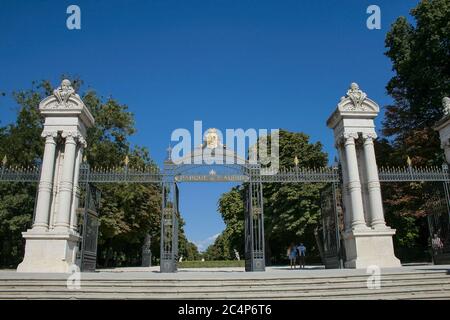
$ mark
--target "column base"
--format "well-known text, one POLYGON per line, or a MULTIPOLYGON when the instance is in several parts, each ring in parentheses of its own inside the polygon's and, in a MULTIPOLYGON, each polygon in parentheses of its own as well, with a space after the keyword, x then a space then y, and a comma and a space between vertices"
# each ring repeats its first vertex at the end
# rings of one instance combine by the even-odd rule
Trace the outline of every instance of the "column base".
POLYGON ((395 257, 392 237, 395 233, 395 230, 388 227, 381 229, 355 230, 346 231, 343 235, 346 257, 345 268, 367 268, 368 266, 375 265, 381 268, 397 267, 401 266, 400 260, 395 257))
POLYGON ((248 272, 261 272, 265 271, 265 262, 264 258, 256 258, 254 259, 249 259, 245 261, 245 271, 248 272))
POLYGON ((26 240, 24 259, 17 268, 17 272, 42 273, 71 273, 73 270, 73 265, 76 264, 76 258, 78 250, 78 246, 81 239, 78 233, 68 231, 63 233, 52 231, 38 231, 31 229, 26 232, 21 233, 26 240))
POLYGON ((173 273, 177 272, 178 266, 177 268, 177 264, 178 264, 176 260, 166 259, 161 259, 160 264, 160 272, 163 273, 173 273))

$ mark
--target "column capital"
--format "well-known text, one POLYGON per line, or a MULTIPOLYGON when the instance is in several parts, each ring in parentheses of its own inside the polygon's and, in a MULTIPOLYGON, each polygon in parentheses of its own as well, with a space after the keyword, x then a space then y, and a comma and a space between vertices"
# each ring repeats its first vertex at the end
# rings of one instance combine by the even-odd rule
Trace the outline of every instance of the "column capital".
POLYGON ((58 135, 58 132, 56 131, 49 130, 45 130, 41 133, 41 137, 45 138, 47 143, 47 141, 50 142, 53 140, 53 142, 58 135))
POLYGON ((354 132, 346 132, 341 135, 343 136, 341 136, 345 145, 350 144, 354 144, 356 139, 358 139, 358 133, 354 132))
POLYGON ((85 148, 87 147, 87 143, 85 137, 78 131, 63 131, 61 135, 63 138, 68 139, 71 141, 69 142, 75 141, 75 142, 80 144, 83 148, 85 148))
POLYGON ((79 135, 82 135, 77 131, 63 131, 61 135, 64 138, 71 137, 75 139, 76 137, 77 139, 79 135))
POLYGON ((66 139, 66 143, 70 143, 75 144, 79 143, 83 145, 84 147, 86 144, 86 142, 82 134, 78 131, 63 131, 61 135, 62 137, 66 139))
POLYGON ((375 133, 364 133, 363 132, 362 137, 365 143, 366 141, 370 143, 371 142, 372 142, 377 138, 377 134, 375 133))
POLYGON ((358 140, 358 133, 354 132, 345 132, 340 134, 335 137, 335 146, 338 150, 341 146, 343 146, 348 143, 354 143, 357 138, 358 140))

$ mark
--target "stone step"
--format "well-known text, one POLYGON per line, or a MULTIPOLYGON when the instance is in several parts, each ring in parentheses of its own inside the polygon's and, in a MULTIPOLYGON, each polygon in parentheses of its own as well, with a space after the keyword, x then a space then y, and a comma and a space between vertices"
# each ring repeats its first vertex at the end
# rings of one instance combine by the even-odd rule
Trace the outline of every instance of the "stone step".
POLYGON ((381 276, 381 289, 367 289, 367 281, 369 275, 357 271, 351 275, 343 271, 341 275, 329 274, 310 276, 306 273, 285 272, 281 275, 265 274, 237 274, 232 277, 219 274, 214 277, 209 274, 206 278, 199 274, 158 274, 152 273, 130 274, 92 273, 81 275, 81 290, 68 290, 66 283, 67 275, 61 274, 47 275, 4 273, 0 279, 0 299, 450 299, 450 276, 446 270, 439 269, 416 272, 383 272, 381 276))
POLYGON ((253 298, 269 299, 276 298, 319 298, 326 297, 331 298, 354 297, 363 297, 366 295, 373 298, 376 296, 380 298, 387 294, 396 295, 405 293, 418 296, 423 293, 434 292, 450 296, 450 283, 443 284, 438 282, 433 283, 417 282, 418 283, 404 284, 400 283, 390 286, 382 286, 380 290, 374 289, 369 289, 364 286, 353 287, 349 286, 340 287, 330 286, 303 288, 294 287, 278 289, 274 288, 243 288, 239 287, 233 288, 215 288, 215 290, 202 291, 202 290, 191 291, 180 288, 168 288, 168 290, 156 290, 148 287, 146 291, 141 288, 116 288, 112 287, 102 288, 86 288, 82 287, 81 290, 71 290, 58 288, 54 289, 46 286, 32 289, 19 287, 15 288, 3 289, 0 292, 0 298, 6 298, 23 297, 32 298, 36 297, 63 298, 100 298, 104 297, 139 298, 139 297, 164 299, 179 298, 205 299, 244 298, 244 299, 253 298))
POLYGON ((438 297, 441 299, 450 299, 450 286, 440 286, 442 287, 417 290, 417 288, 411 288, 408 290, 371 290, 369 293, 368 290, 355 290, 348 292, 329 290, 325 293, 319 294, 312 292, 289 292, 274 294, 267 293, 255 295, 247 292, 236 294, 225 293, 225 294, 187 294, 179 294, 175 293, 169 294, 129 293, 118 292, 116 293, 95 293, 77 292, 55 293, 42 292, 32 293, 27 292, 10 294, 6 297, 0 297, 10 299, 200 299, 257 299, 259 300, 270 299, 369 299, 432 299, 438 297))
MULTIPOLYGON (((165 286, 173 284, 178 284, 181 282, 186 285, 191 285, 195 286, 204 284, 207 285, 235 285, 247 283, 253 283, 256 281, 263 281, 268 284, 287 284, 295 282, 300 283, 334 283, 358 281, 364 281, 368 278, 369 274, 359 275, 338 276, 334 277, 329 276, 325 277, 310 277, 306 275, 290 277, 276 278, 270 278, 266 277, 260 278, 222 278, 218 277, 209 279, 205 278, 175 278, 177 279, 169 278, 113 278, 95 277, 95 274, 86 275, 82 274, 81 278, 84 283, 99 283, 114 284, 127 283, 131 281, 134 283, 141 283, 144 285, 160 285, 165 286)), ((446 272, 428 272, 426 273, 419 273, 381 274, 381 280, 404 280, 450 278, 446 272)), ((0 285, 12 283, 21 283, 26 284, 41 283, 65 283, 68 275, 61 275, 57 278, 44 278, 40 276, 36 278, 21 278, 17 276, 0 279, 0 285)))
MULTIPOLYGON (((140 287, 165 288, 193 287, 194 288, 233 287, 237 286, 244 287, 268 287, 275 286, 284 288, 288 286, 304 286, 313 285, 317 286, 324 285, 339 285, 366 284, 367 276, 363 277, 353 277, 337 279, 324 278, 316 279, 299 278, 293 279, 269 280, 265 279, 251 280, 251 281, 244 279, 223 281, 225 280, 213 280, 209 281, 203 280, 166 280, 168 281, 150 279, 144 280, 110 280, 88 279, 81 278, 81 282, 84 287, 140 287)), ((407 283, 421 281, 431 281, 446 282, 450 281, 450 276, 443 274, 423 275, 412 275, 399 277, 393 276, 381 276, 381 282, 384 286, 401 281, 407 283)), ((13 286, 18 287, 37 287, 41 286, 56 287, 66 287, 66 279, 54 280, 44 280, 40 279, 32 280, 16 280, 4 279, 0 281, 0 288, 13 286)))
MULTIPOLYGON (((182 282, 175 284, 170 284, 165 286, 160 284, 156 285, 149 285, 141 282, 137 283, 133 281, 116 283, 106 283, 89 281, 81 282, 82 291, 103 291, 108 292, 120 290, 123 291, 131 291, 166 292, 171 292, 175 290, 179 292, 217 292, 226 291, 230 292, 237 291, 270 291, 303 290, 326 290, 329 288, 343 289, 364 288, 368 287, 366 281, 358 281, 335 283, 323 282, 325 283, 287 283, 276 285, 260 280, 249 284, 242 284, 224 286, 219 284, 200 284, 190 283, 187 285, 182 282)), ((38 291, 44 288, 48 291, 64 291, 68 290, 66 281, 60 281, 58 282, 16 283, 0 284, 0 292, 23 291, 38 291)), ((425 286, 446 284, 450 284, 450 277, 445 278, 388 280, 381 279, 381 287, 408 286, 425 286)))

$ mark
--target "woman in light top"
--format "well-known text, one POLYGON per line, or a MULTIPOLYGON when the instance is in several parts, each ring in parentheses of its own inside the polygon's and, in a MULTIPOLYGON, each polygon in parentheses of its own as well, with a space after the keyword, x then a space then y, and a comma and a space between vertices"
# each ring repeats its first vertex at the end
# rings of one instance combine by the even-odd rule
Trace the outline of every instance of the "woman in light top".
POLYGON ((290 267, 294 269, 296 268, 297 250, 297 249, 294 243, 291 243, 291 244, 288 250, 288 254, 290 262, 290 267))

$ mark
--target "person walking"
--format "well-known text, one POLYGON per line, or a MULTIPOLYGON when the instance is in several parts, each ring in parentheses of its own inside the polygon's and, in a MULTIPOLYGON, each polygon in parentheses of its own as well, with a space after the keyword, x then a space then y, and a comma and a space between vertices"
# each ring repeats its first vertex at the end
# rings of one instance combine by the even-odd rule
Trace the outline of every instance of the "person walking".
POLYGON ((288 255, 290 262, 290 268, 292 269, 296 269, 296 265, 297 251, 296 247, 294 243, 291 243, 291 244, 288 249, 288 255))
POLYGON ((297 246, 296 249, 299 259, 299 268, 305 268, 305 264, 306 248, 303 243, 299 243, 301 244, 297 246))

